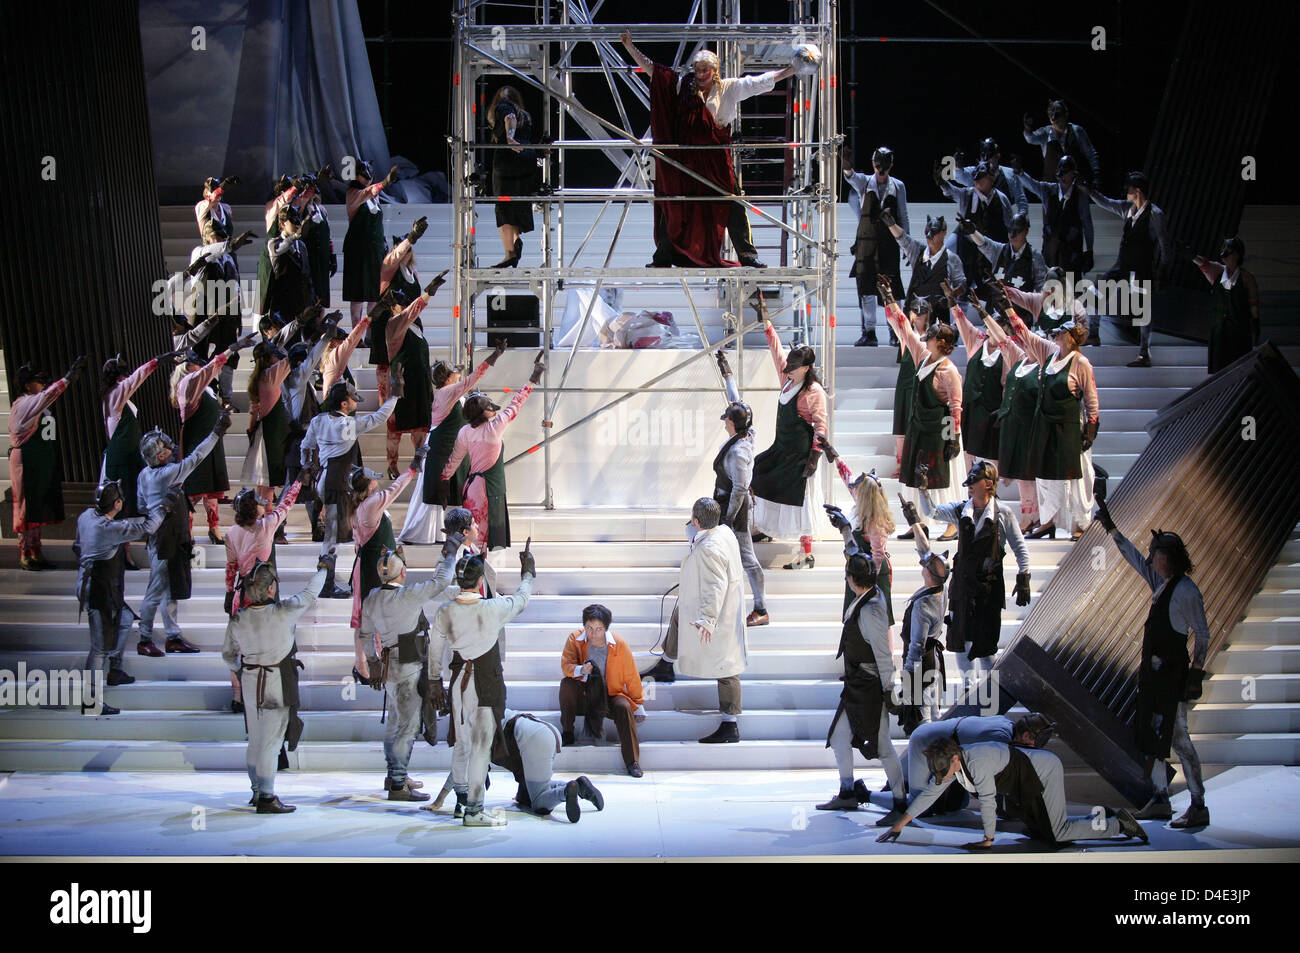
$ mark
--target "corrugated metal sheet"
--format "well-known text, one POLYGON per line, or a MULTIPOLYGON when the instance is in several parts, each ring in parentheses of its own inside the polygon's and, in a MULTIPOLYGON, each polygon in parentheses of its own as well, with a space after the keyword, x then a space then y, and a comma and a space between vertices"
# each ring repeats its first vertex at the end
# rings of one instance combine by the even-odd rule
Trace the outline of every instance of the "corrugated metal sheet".
MULTIPOLYGON (((1297 463, 1300 459, 1300 380, 1272 345, 1265 344, 1164 408, 1149 426, 1151 442, 1108 501, 1119 529, 1145 553, 1152 529, 1177 531, 1185 540, 1195 566, 1192 576, 1202 591, 1211 632, 1210 663, 1228 638, 1300 518, 1300 496, 1295 489, 1297 463)), ((1148 798, 1151 789, 1133 740, 1137 679, 1143 628, 1152 594, 1140 576, 1129 567, 1098 522, 1075 545, 1035 601, 997 666, 1002 689, 1031 709, 1045 712, 1062 724, 1061 737, 1105 779, 1136 804, 1148 798)))
MULTIPOLYGON (((137 4, 132 0, 110 0, 93 8, 62 2, 5 5, 1 27, 6 87, 0 111, 0 140, 6 156, 5 205, 0 221, 0 328, 11 389, 19 366, 27 361, 61 375, 79 353, 88 355, 85 373, 56 406, 64 476, 72 483, 96 481, 105 438, 99 402, 99 368, 106 358, 120 351, 130 360, 141 362, 172 347, 168 321, 151 313, 155 281, 165 277, 141 57, 137 4), (53 180, 41 177, 47 155, 56 162, 53 180)), ((157 423, 175 431, 177 414, 166 399, 164 374, 158 373, 135 396, 145 428, 157 423)))

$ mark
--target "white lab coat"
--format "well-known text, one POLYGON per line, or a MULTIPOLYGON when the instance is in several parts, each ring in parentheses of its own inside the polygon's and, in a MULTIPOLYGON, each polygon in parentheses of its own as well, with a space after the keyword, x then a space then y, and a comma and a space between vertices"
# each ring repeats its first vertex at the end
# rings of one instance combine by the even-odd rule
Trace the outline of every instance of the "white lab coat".
POLYGON ((678 612, 679 618, 677 671, 688 677, 719 679, 738 675, 746 669, 747 653, 744 611, 744 574, 737 540, 731 529, 723 525, 698 532, 681 567, 678 612), (692 623, 697 621, 707 624, 712 631, 711 642, 701 641, 700 632, 692 623))

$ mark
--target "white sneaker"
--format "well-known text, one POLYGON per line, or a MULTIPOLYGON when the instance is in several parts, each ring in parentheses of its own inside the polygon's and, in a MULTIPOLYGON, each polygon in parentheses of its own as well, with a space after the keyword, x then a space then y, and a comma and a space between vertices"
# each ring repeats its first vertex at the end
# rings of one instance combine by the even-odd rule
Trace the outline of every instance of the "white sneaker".
POLYGON ((507 819, 502 811, 498 808, 471 812, 467 810, 464 815, 463 825, 467 827, 497 827, 506 826, 507 819))

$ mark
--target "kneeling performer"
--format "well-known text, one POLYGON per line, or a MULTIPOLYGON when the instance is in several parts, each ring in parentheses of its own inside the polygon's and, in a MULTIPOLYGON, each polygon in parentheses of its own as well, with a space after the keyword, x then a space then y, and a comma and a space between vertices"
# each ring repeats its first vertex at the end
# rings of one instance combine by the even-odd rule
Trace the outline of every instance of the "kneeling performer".
POLYGON ((552 780, 554 757, 561 752, 561 734, 554 726, 530 714, 505 710, 504 724, 493 747, 492 763, 511 771, 518 785, 515 800, 519 807, 535 815, 546 816, 563 801, 567 817, 571 823, 577 823, 581 816, 580 798, 588 801, 599 811, 603 810, 604 798, 585 775, 568 782, 552 780))

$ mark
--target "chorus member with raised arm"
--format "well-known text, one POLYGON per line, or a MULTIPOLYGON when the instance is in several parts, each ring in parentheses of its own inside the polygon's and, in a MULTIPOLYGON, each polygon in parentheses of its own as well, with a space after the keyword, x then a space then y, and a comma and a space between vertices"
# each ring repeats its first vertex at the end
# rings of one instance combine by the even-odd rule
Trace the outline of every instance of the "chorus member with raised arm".
POLYGON ((1030 438, 1038 400, 1038 366, 1036 361, 1025 353, 999 324, 990 318, 985 320, 985 329, 990 341, 994 342, 1003 355, 1003 381, 1002 402, 998 410, 999 430, 998 457, 1001 479, 1005 482, 1015 479, 1017 485, 1021 513, 1019 525, 1023 535, 1036 527, 1038 510, 1035 476, 1037 467, 1029 457, 1030 438))
POLYGON ((1150 338, 1154 321, 1154 293, 1157 280, 1163 277, 1173 262, 1172 247, 1163 211, 1149 199, 1150 183, 1145 173, 1133 172, 1125 180, 1126 199, 1109 199, 1097 189, 1085 187, 1093 203, 1123 220, 1123 228, 1117 260, 1104 277, 1112 281, 1130 282, 1130 313, 1135 315, 1134 324, 1140 327, 1140 353, 1137 359, 1129 363, 1129 367, 1151 367, 1150 338))
POLYGON ((349 516, 356 554, 351 575, 352 612, 351 617, 358 670, 353 673, 358 681, 369 680, 374 687, 380 687, 374 671, 367 671, 367 654, 362 643, 360 627, 363 599, 381 584, 378 568, 380 556, 385 550, 394 551, 398 549, 387 509, 414 478, 427 451, 422 445, 416 452, 412 465, 381 491, 379 487, 379 474, 364 467, 354 467, 349 477, 349 516))
POLYGON ((1091 452, 1099 427, 1099 402, 1093 367, 1079 350, 1089 334, 1086 324, 1077 323, 1059 328, 1050 341, 1028 329, 1018 316, 1011 317, 1017 343, 1039 363, 1038 403, 1030 438, 1029 456, 1036 462, 1040 527, 1029 538, 1054 537, 1058 518, 1073 540, 1079 538, 1092 520, 1094 477, 1091 452))
MULTIPOLYGON (((251 345, 258 335, 251 331, 204 364, 192 349, 181 361, 173 373, 171 381, 171 402, 178 410, 182 424, 180 451, 200 445, 211 432, 216 421, 223 414, 223 403, 212 391, 210 386, 227 362, 235 358, 240 350, 251 345)), ((196 463, 195 467, 186 471, 185 490, 192 504, 201 501, 206 514, 209 540, 213 545, 220 545, 218 502, 229 488, 224 445, 215 451, 196 463)))
MULTIPOLYGON (((892 412, 892 430, 895 440, 895 459, 899 469, 894 474, 894 478, 898 478, 901 468, 903 445, 911 412, 911 403, 916 387, 916 366, 910 351, 904 342, 898 339, 891 325, 890 330, 891 338, 899 348, 896 362, 898 366, 892 412)), ((924 335, 930 327, 932 316, 929 300, 924 297, 914 297, 907 300, 907 317, 917 335, 924 335)))
MULTIPOLYGON (((919 501, 918 489, 924 487, 932 491, 932 499, 939 504, 961 500, 962 458, 962 383, 960 374, 949 357, 956 345, 957 333, 949 324, 934 324, 923 337, 917 334, 894 299, 888 283, 882 282, 879 290, 886 303, 887 314, 901 341, 906 344, 917 367, 915 388, 903 448, 899 480, 905 487, 904 496, 913 502, 919 501)), ((956 531, 952 529, 941 538, 945 540, 956 537, 956 531)))
POLYGON ((44 558, 41 546, 41 526, 61 523, 64 519, 62 486, 63 482, 58 450, 56 421, 49 409, 77 378, 84 363, 84 357, 78 357, 63 378, 52 383, 48 374, 24 363, 18 370, 16 390, 9 415, 10 445, 10 477, 13 499, 13 531, 19 537, 20 567, 31 572, 54 568, 54 564, 44 558))
MULTIPOLYGON (((380 288, 381 302, 370 313, 370 363, 375 366, 377 385, 381 401, 387 399, 390 368, 395 353, 390 353, 386 330, 387 321, 393 310, 405 306, 420 296, 422 290, 413 247, 427 230, 427 216, 415 220, 405 237, 393 236, 393 248, 385 256, 381 267, 380 288)), ((390 417, 389 430, 391 434, 392 426, 390 417)), ((402 339, 398 337, 399 347, 402 339)))
POLYGON ((1001 404, 1005 369, 1001 350, 989 343, 982 327, 982 320, 986 313, 978 297, 972 296, 974 307, 981 318, 981 325, 978 329, 968 320, 958 301, 958 291, 944 282, 942 286, 950 307, 950 312, 962 342, 966 358, 966 371, 963 383, 962 403, 963 407, 962 435, 965 463, 968 469, 978 459, 996 460, 999 438, 998 410, 1001 404))
MULTIPOLYGON (((1009 237, 1006 243, 998 242, 975 230, 970 236, 988 263, 993 278, 1022 291, 1033 292, 1041 291, 1047 276, 1047 263, 1042 255, 1028 243, 1029 219, 1025 216, 1016 216, 1007 230, 1009 237)), ((996 289, 987 289, 985 300, 996 296, 996 289)), ((1027 312, 1021 316, 1029 320, 1027 312)))
MULTIPOLYGON (((999 145, 991 136, 981 140, 979 152, 979 163, 987 164, 994 174, 993 188, 999 191, 1011 201, 1015 214, 1023 216, 1028 215, 1028 203, 1023 189, 1016 179, 1014 172, 1001 164, 1001 154, 999 145)), ((961 185, 969 187, 974 186, 978 164, 966 166, 958 165, 954 171, 953 180, 961 185)), ((955 158, 960 156, 955 153, 955 158)))
MULTIPOLYGON (((168 352, 143 363, 132 372, 120 353, 105 362, 101 371, 101 405, 108 439, 102 467, 101 483, 118 482, 122 501, 120 516, 126 520, 139 516, 136 491, 138 475, 143 468, 139 447, 142 434, 136 407, 130 398, 161 363, 184 356, 175 352, 168 352)), ((123 559, 126 569, 138 569, 130 554, 129 541, 122 543, 123 559)))
POLYGON ((755 608, 746 618, 746 626, 769 624, 770 619, 765 602, 765 578, 763 568, 755 553, 751 532, 751 487, 754 465, 752 408, 743 401, 725 354, 719 349, 715 352, 729 403, 721 416, 728 438, 714 459, 715 485, 713 497, 722 509, 722 523, 734 531, 740 551, 742 563, 753 594, 755 608))
MULTIPOLYGON (((873 174, 854 171, 852 151, 846 144, 841 150, 842 173, 850 188, 850 204, 858 218, 854 244, 850 250, 855 258, 851 273, 855 279, 862 324, 862 335, 854 346, 875 346, 877 315, 876 277, 879 273, 888 276, 893 286, 901 288, 900 247, 881 213, 888 213, 905 234, 909 229, 906 190, 904 183, 890 174, 894 161, 893 151, 882 145, 872 153, 873 174)), ((891 346, 897 343, 891 327, 889 331, 891 346)))
POLYGON ((1055 177, 1064 158, 1072 157, 1081 171, 1086 170, 1090 176, 1090 182, 1100 182, 1101 171, 1097 152, 1083 127, 1069 121, 1069 111, 1064 101, 1058 99, 1049 103, 1047 110, 1049 125, 1037 127, 1033 115, 1026 113, 1023 118, 1025 141, 1042 149, 1044 177, 1048 179, 1055 177))
POLYGON ((1142 640, 1136 722, 1138 749, 1148 758, 1154 792, 1151 800, 1136 816, 1140 819, 1169 820, 1172 816, 1168 786, 1168 763, 1171 747, 1181 762, 1191 801, 1188 810, 1170 825, 1175 828, 1203 827, 1210 824, 1201 765, 1188 729, 1189 706, 1201 697, 1210 636, 1201 590, 1190 577, 1194 567, 1182 538, 1174 533, 1154 529, 1146 557, 1118 529, 1104 501, 1099 506, 1098 519, 1114 541, 1122 556, 1150 587, 1153 593, 1142 640), (1189 633, 1194 642, 1190 660, 1186 649, 1189 633))
POLYGON ((389 478, 397 476, 397 460, 402 436, 409 434, 413 449, 425 444, 432 412, 432 387, 429 350, 420 316, 433 296, 444 283, 445 270, 433 279, 408 305, 395 309, 386 322, 384 334, 391 365, 401 367, 407 385, 387 424, 386 439, 386 455, 389 478))
POLYGON ((927 215, 923 242, 916 240, 893 221, 888 212, 883 212, 882 219, 898 241, 904 258, 912 271, 907 288, 906 299, 911 302, 915 297, 925 298, 929 304, 931 315, 940 315, 946 306, 940 283, 946 279, 953 288, 965 287, 967 279, 960 257, 946 246, 948 230, 944 216, 933 218, 927 215))
POLYGON ((343 299, 348 302, 354 329, 379 298, 381 271, 386 245, 382 210, 379 199, 381 192, 399 179, 396 165, 392 166, 386 177, 378 182, 372 181, 373 169, 369 161, 359 161, 356 166, 355 177, 347 186, 346 207, 349 221, 344 241, 344 264, 343 299))
MULTIPOLYGON (((836 461, 837 470, 846 487, 852 495, 854 503, 850 516, 845 516, 839 507, 824 504, 833 526, 842 532, 846 545, 851 538, 858 551, 869 555, 876 570, 875 584, 882 594, 891 627, 895 621, 892 606, 892 565, 887 550, 888 538, 897 529, 883 488, 874 471, 862 473, 854 479, 850 469, 841 459, 836 461)), ((851 587, 846 586, 843 605, 846 610, 855 597, 851 587)))
MULTIPOLYGON (((957 205, 959 221, 970 223, 984 235, 1000 242, 1007 242, 1010 226, 1015 214, 1009 198, 994 187, 996 173, 988 162, 980 162, 973 175, 973 186, 967 187, 956 184, 942 176, 940 162, 934 164, 934 179, 941 191, 957 205)), ((969 290, 986 294, 980 264, 981 252, 964 230, 959 230, 953 247, 960 259, 969 290)))
MULTIPOLYGON (((1018 182, 1040 199, 1042 206, 1042 246, 1044 262, 1049 266, 1058 266, 1078 279, 1093 268, 1094 228, 1089 197, 1082 187, 1075 188, 1079 174, 1077 164, 1073 156, 1065 156, 1057 167, 1055 181, 1036 180, 1023 171, 1017 162, 1015 168, 1018 182)), ((1020 290, 1040 290, 1034 288, 1020 290)))
POLYGON ((816 477, 819 458, 823 453, 833 462, 837 456, 829 441, 826 392, 815 370, 816 354, 807 344, 783 352, 778 335, 768 315, 763 294, 755 294, 753 302, 764 325, 764 332, 781 387, 774 443, 755 458, 751 486, 755 502, 752 525, 756 534, 773 539, 800 538, 800 552, 783 568, 796 570, 814 567, 812 548, 814 527, 821 516, 822 502, 820 485, 816 477))
MULTIPOLYGON (((468 377, 462 377, 462 367, 442 360, 435 362, 430 371, 433 393, 429 432, 426 441, 430 451, 422 464, 407 510, 406 521, 398 538, 401 543, 429 545, 437 542, 443 518, 443 508, 438 502, 440 474, 454 451, 457 436, 466 422, 462 399, 475 389, 483 376, 505 351, 505 343, 499 343, 468 377)), ((470 461, 466 455, 451 478, 448 495, 451 500, 463 499, 464 485, 470 472, 470 461)))
POLYGON ((1238 237, 1228 237, 1223 243, 1216 262, 1199 255, 1192 259, 1210 284, 1213 320, 1210 335, 1207 371, 1212 375, 1247 353, 1258 343, 1260 331, 1260 303, 1258 286, 1254 275, 1242 267, 1245 251, 1244 243, 1238 237))
POLYGON ((285 461, 290 422, 287 405, 282 399, 283 385, 292 368, 286 351, 277 344, 265 340, 253 348, 254 362, 248 385, 249 401, 249 446, 242 474, 244 486, 254 487, 264 504, 268 505, 286 484, 285 461))
POLYGON ((480 529, 485 552, 510 547, 511 543, 505 474, 504 433, 540 380, 545 369, 544 352, 538 352, 528 384, 517 392, 508 405, 502 409, 481 392, 471 393, 463 405, 467 423, 460 429, 451 455, 440 474, 439 503, 444 506, 461 503, 469 509, 480 529), (470 472, 467 477, 461 501, 451 499, 451 481, 466 456, 470 462, 470 472))

